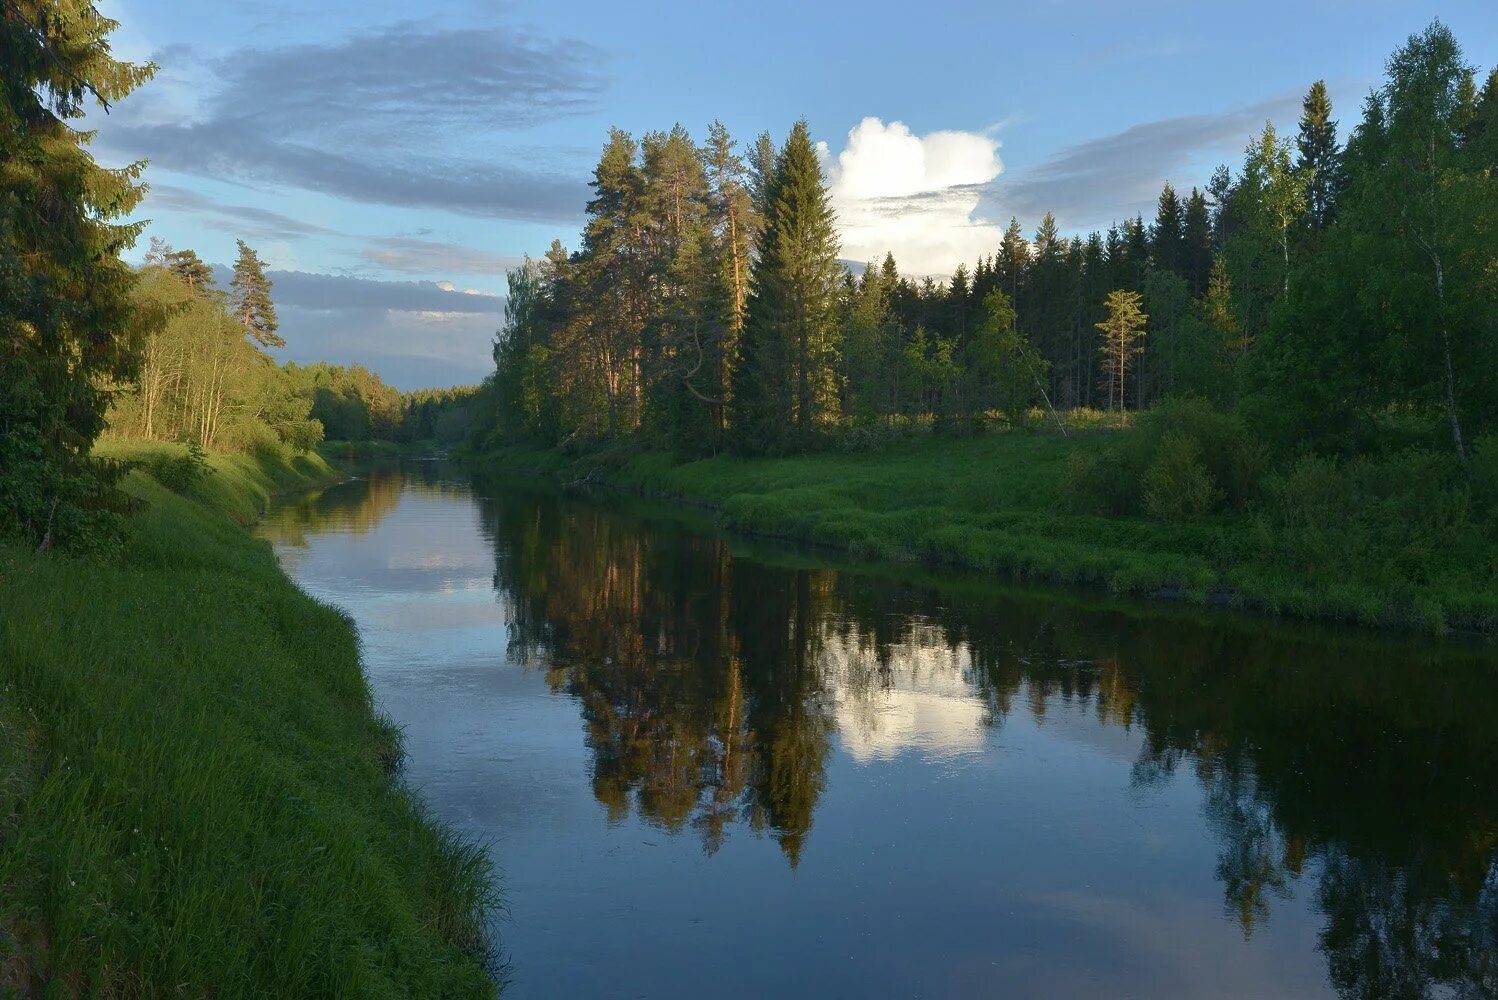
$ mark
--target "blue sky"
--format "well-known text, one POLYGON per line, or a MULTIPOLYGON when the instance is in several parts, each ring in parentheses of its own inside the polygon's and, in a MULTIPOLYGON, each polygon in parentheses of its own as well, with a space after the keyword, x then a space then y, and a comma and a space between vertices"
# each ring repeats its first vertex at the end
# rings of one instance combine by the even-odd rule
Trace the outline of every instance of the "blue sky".
POLYGON ((1498 20, 1489 1, 1432 5, 1391 2, 1280 3, 1056 2, 909 5, 872 0, 855 3, 431 2, 226 3, 215 0, 103 0, 102 9, 122 22, 117 52, 161 65, 159 78, 96 123, 96 152, 107 163, 148 157, 150 233, 227 265, 239 236, 261 251, 273 269, 288 359, 363 361, 402 388, 477 381, 489 368, 489 343, 500 320, 505 267, 558 239, 575 246, 589 171, 611 124, 637 133, 681 122, 700 137, 716 117, 744 142, 766 129, 778 138, 803 114, 823 143, 847 259, 867 259, 891 248, 906 272, 943 273, 989 249, 1012 214, 1030 231, 1049 208, 1066 231, 1081 232, 1150 208, 1161 183, 1202 184, 1219 161, 1237 165, 1245 141, 1267 118, 1293 129, 1301 95, 1314 79, 1325 78, 1345 129, 1394 48, 1437 15, 1454 29, 1470 61, 1486 72, 1498 47, 1498 20))

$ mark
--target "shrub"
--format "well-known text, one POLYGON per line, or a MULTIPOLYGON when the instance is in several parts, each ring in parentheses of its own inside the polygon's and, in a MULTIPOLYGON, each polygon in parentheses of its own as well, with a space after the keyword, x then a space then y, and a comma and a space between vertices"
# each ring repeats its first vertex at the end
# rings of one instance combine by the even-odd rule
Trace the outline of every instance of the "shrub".
POLYGON ((1221 411, 1206 400, 1188 397, 1167 399, 1143 413, 1132 445, 1140 452, 1135 459, 1141 471, 1153 465, 1168 436, 1174 435, 1194 442, 1200 461, 1219 493, 1217 501, 1242 509, 1258 497, 1261 479, 1268 464, 1268 451, 1250 433, 1239 417, 1221 411))
POLYGON ((1173 431, 1162 437, 1153 462, 1141 477, 1141 489, 1144 508, 1152 517, 1165 522, 1191 521, 1202 518, 1218 505, 1219 492, 1201 459, 1200 449, 1194 438, 1173 431))
POLYGON ((1078 449, 1070 459, 1062 488, 1075 509, 1101 514, 1120 514, 1147 511, 1168 521, 1200 517, 1224 507, 1246 508, 1257 498, 1269 455, 1237 417, 1220 412, 1211 404, 1198 398, 1167 399, 1142 415, 1135 428, 1113 435, 1095 449, 1078 449), (1172 490, 1186 490, 1175 500, 1165 495, 1172 490), (1152 504, 1148 494, 1151 482, 1156 493, 1152 504), (1194 457, 1188 462, 1184 457, 1189 451, 1194 457), (1167 485, 1171 476, 1177 477, 1173 485, 1167 485))
POLYGON ((900 436, 900 432, 881 421, 878 422, 863 422, 855 424, 836 437, 839 449, 850 454, 883 452, 889 444, 900 436))
POLYGON ((179 454, 164 454, 151 460, 147 469, 150 475, 162 485, 176 493, 184 493, 209 472, 206 453, 198 442, 193 441, 186 444, 184 451, 179 454))
POLYGON ((1413 449, 1377 457, 1362 456, 1345 462, 1314 455, 1302 457, 1283 473, 1266 478, 1261 518, 1266 544, 1299 571, 1323 577, 1343 572, 1405 586, 1418 586, 1436 577, 1447 567, 1469 562, 1473 548, 1481 546, 1470 512, 1471 504, 1455 460, 1442 453, 1413 449))
POLYGON ((1063 494, 1069 507, 1077 512, 1101 515, 1113 515, 1131 513, 1138 509, 1138 478, 1122 448, 1115 442, 1110 441, 1100 445, 1080 446, 1068 456, 1062 484, 1063 494))

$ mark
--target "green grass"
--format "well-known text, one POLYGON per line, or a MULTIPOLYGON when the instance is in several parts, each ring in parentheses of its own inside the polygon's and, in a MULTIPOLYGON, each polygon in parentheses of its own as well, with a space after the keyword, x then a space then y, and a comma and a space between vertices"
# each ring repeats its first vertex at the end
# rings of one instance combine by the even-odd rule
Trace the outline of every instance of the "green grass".
MULTIPOLYGON (((485 854, 432 821, 391 773, 399 756, 399 733, 373 711, 352 622, 303 594, 279 570, 268 546, 244 530, 275 492, 330 479, 333 470, 317 455, 285 460, 211 454, 211 472, 177 495, 136 470, 125 488, 144 502, 118 560, 86 560, 0 545, 0 995, 486 996, 496 989, 485 968, 484 929, 493 885, 485 854)), ((114 457, 153 458, 169 447, 107 441, 100 450, 114 457)))
POLYGON ((497 466, 528 469, 567 482, 601 469, 608 483, 709 507, 723 529, 831 546, 865 559, 958 565, 1011 579, 1103 587, 1117 594, 1165 597, 1197 604, 1228 604, 1296 617, 1424 629, 1498 632, 1498 547, 1490 537, 1458 552, 1351 552, 1321 568, 1295 556, 1253 511, 1222 514, 1187 523, 1165 523, 1142 516, 1100 516, 1076 512, 1062 488, 1071 451, 1114 431, 1098 430, 1063 436, 1055 434, 996 433, 963 440, 926 436, 901 440, 878 452, 827 452, 779 458, 716 457, 680 463, 667 453, 623 450, 571 459, 552 452, 507 447, 485 458, 497 466))

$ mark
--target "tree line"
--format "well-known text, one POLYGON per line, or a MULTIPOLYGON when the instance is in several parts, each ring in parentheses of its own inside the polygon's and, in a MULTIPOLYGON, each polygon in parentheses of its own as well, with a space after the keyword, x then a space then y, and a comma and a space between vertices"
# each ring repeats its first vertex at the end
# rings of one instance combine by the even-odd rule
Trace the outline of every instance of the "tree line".
POLYGON ((1165 183, 1151 221, 1136 215, 1102 231, 1069 238, 1048 213, 1030 236, 1012 219, 992 253, 942 279, 903 275, 891 254, 858 270, 842 261, 824 177, 805 121, 798 122, 778 150, 766 134, 741 152, 720 123, 700 146, 681 126, 639 138, 613 130, 594 171, 581 247, 569 253, 560 243, 510 274, 506 318, 478 415, 480 439, 570 445, 641 439, 688 452, 788 452, 864 430, 968 433, 996 420, 1021 425, 1050 409, 1139 410, 1170 396, 1196 396, 1251 418, 1258 432, 1286 447, 1358 448, 1398 419, 1439 420, 1451 453, 1466 464, 1474 438, 1494 428, 1498 355, 1494 221, 1498 216, 1498 70, 1481 87, 1450 31, 1437 21, 1396 51, 1344 148, 1324 82, 1308 89, 1295 136, 1282 136, 1271 122, 1248 143, 1242 164, 1183 194, 1165 183))
POLYGON ((190 442, 204 449, 250 450, 281 447, 307 451, 321 440, 410 442, 435 439, 458 440, 466 430, 466 405, 475 390, 461 387, 408 393, 392 387, 363 365, 277 363, 265 350, 284 346, 272 294, 273 285, 258 254, 241 240, 228 290, 217 288, 212 269, 191 249, 177 250, 154 238, 131 296, 138 311, 149 318, 150 330, 140 338, 138 374, 114 394, 106 419, 110 433, 139 439, 190 442))

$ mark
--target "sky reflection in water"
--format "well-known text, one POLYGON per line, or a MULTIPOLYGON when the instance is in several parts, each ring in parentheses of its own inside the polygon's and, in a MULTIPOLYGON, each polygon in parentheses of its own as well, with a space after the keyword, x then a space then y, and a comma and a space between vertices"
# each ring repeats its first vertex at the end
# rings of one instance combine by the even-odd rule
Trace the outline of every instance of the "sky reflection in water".
POLYGON ((493 843, 510 912, 497 931, 511 966, 511 996, 1268 996, 1498 996, 1498 663, 1482 648, 1286 626, 1266 620, 1180 613, 955 579, 914 579, 833 569, 786 550, 737 544, 635 512, 515 486, 472 487, 438 466, 416 465, 343 485, 275 512, 264 529, 301 586, 354 615, 377 700, 407 731, 410 782, 456 827, 493 843))

